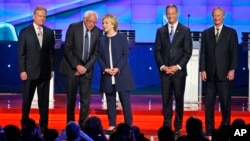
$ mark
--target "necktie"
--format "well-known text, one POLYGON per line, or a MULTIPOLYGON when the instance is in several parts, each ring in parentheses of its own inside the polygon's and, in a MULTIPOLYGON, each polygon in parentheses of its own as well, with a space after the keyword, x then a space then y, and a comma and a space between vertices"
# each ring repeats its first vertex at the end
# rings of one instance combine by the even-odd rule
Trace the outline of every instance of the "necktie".
POLYGON ((89 44, 89 40, 88 31, 87 29, 84 37, 85 38, 84 41, 83 54, 83 58, 82 58, 84 62, 86 62, 88 58, 89 44))
POLYGON ((170 37, 170 41, 172 42, 174 35, 174 26, 171 26, 170 37))
POLYGON ((38 27, 38 36, 37 34, 40 46, 41 47, 42 47, 43 35, 41 29, 41 27, 38 27))
POLYGON ((215 37, 217 43, 219 36, 219 28, 216 28, 216 32, 215 37))

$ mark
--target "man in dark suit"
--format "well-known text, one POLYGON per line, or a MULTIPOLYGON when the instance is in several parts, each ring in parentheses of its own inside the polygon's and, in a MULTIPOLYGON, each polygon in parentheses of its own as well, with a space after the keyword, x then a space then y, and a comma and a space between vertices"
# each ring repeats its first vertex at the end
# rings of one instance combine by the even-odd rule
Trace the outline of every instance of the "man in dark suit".
POLYGON ((40 118, 40 125, 43 130, 48 127, 48 116, 49 96, 49 92, 50 80, 53 75, 54 67, 54 60, 55 48, 54 50, 55 41, 54 34, 52 30, 47 27, 43 25, 46 19, 47 10, 43 7, 36 7, 33 14, 34 23, 21 30, 18 41, 19 50, 18 53, 19 63, 20 77, 23 82, 23 92, 22 113, 22 117, 21 121, 22 123, 29 118, 29 114, 32 100, 34 95, 35 90, 37 87, 38 97, 38 102, 40 118))
POLYGON ((231 107, 231 89, 232 81, 234 78, 235 70, 237 66, 238 44, 237 34, 235 30, 224 25, 223 24, 225 13, 223 9, 219 7, 215 7, 212 12, 212 17, 215 25, 203 31, 202 36, 200 54, 200 64, 199 68, 201 73, 201 80, 206 81, 206 85, 205 106, 205 111, 206 129, 207 135, 211 136, 212 132, 214 128, 214 107, 216 95, 218 93, 222 114, 222 118, 221 125, 230 125, 231 107))
POLYGON ((94 65, 97 59, 98 43, 100 32, 99 28, 95 26, 96 21, 97 23, 98 16, 95 11, 86 11, 83 18, 83 21, 71 24, 70 24, 66 34, 66 39, 64 49, 65 54, 61 64, 60 71, 64 74, 65 78, 66 85, 67 103, 67 122, 71 121, 75 121, 75 114, 74 114, 76 98, 77 91, 78 85, 80 89, 80 111, 79 124, 82 128, 85 120, 88 116, 90 101, 94 65))
POLYGON ((190 29, 178 22, 177 18, 178 14, 178 10, 176 5, 171 4, 166 7, 166 13, 168 21, 168 24, 165 25, 157 30, 155 42, 155 48, 154 52, 155 56, 155 59, 160 71, 161 84, 162 96, 162 102, 163 114, 164 118, 163 125, 168 126, 172 129, 172 98, 174 93, 176 103, 176 114, 174 122, 175 132, 176 136, 180 134, 180 130, 182 127, 183 116, 184 100, 184 92, 187 72, 186 70, 186 66, 191 56, 192 52, 192 40, 191 36, 190 29))

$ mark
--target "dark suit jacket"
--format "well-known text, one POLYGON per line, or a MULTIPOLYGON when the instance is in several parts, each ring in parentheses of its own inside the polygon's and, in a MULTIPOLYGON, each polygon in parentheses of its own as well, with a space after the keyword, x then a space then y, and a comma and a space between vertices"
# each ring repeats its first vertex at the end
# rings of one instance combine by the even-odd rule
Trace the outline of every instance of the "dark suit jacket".
MULTIPOLYGON (((112 52, 113 66, 115 68, 119 68, 120 72, 115 75, 116 91, 121 92, 125 91, 129 91, 135 88, 135 86, 131 71, 128 63, 129 51, 128 41, 126 35, 125 35, 121 33, 116 33, 118 34, 112 37, 111 38, 112 42, 111 43, 112 52)), ((109 74, 104 73, 104 69, 109 68, 110 68, 109 46, 109 37, 105 36, 101 36, 103 37, 100 37, 100 46, 98 58, 98 61, 100 65, 102 73, 101 71, 101 78, 100 91, 109 93, 113 92, 111 77, 109 74)))
MULTIPOLYGON (((163 65, 168 66, 177 65, 177 64, 181 66, 182 70, 181 71, 177 71, 174 76, 185 76, 187 75, 186 66, 192 54, 192 40, 191 36, 190 29, 186 27, 180 23, 178 23, 174 36, 172 43, 170 41, 168 26, 168 24, 158 29, 157 31, 155 43, 155 49, 154 54, 155 52, 155 58, 158 68, 159 68, 163 65)), ((164 72, 160 72, 161 77, 166 75, 164 72)))
POLYGON ((76 66, 81 64, 87 68, 87 72, 85 76, 86 77, 90 79, 92 79, 93 75, 93 67, 95 62, 97 58, 98 48, 98 42, 100 34, 100 31, 98 27, 93 27, 95 28, 91 30, 91 39, 90 44, 89 57, 86 63, 85 64, 82 60, 83 44, 83 39, 84 31, 83 24, 85 24, 81 21, 76 23, 70 24, 66 34, 66 39, 64 49, 64 57, 61 64, 60 69, 60 70, 63 74, 68 75, 74 76, 76 71, 76 66))
POLYGON ((214 81, 214 77, 216 73, 218 78, 221 81, 227 81, 227 75, 229 70, 234 70, 237 68, 238 50, 238 41, 237 34, 235 30, 224 25, 223 26, 218 40, 216 44, 215 36, 214 27, 211 27, 203 31, 202 36, 201 46, 200 53, 200 63, 199 67, 200 71, 206 71, 207 75, 207 80, 210 81, 214 81))
POLYGON ((51 77, 51 71, 54 71, 54 63, 55 51, 54 47, 55 43, 54 32, 50 29, 44 26, 43 27, 43 40, 42 49, 39 44, 39 43, 33 24, 31 24, 31 25, 21 30, 20 33, 18 41, 19 51, 18 50, 19 67, 19 71, 22 72, 26 71, 29 79, 33 80, 39 78, 39 77, 43 79, 50 79, 51 77))

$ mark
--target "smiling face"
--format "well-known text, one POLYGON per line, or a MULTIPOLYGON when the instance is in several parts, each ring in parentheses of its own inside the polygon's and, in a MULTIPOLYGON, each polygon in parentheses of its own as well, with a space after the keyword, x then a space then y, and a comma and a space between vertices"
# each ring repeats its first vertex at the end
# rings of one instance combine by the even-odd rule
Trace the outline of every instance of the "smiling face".
POLYGON ((223 24, 224 18, 224 13, 223 9, 219 8, 215 8, 212 13, 214 25, 217 27, 221 26, 223 24))
POLYGON ((176 23, 177 22, 178 12, 176 8, 177 7, 172 6, 171 7, 167 7, 166 9, 166 13, 169 25, 170 23, 171 25, 176 23))
POLYGON ((37 10, 35 11, 33 16, 34 22, 36 25, 41 26, 43 25, 46 19, 46 10, 38 9, 40 10, 37 10))

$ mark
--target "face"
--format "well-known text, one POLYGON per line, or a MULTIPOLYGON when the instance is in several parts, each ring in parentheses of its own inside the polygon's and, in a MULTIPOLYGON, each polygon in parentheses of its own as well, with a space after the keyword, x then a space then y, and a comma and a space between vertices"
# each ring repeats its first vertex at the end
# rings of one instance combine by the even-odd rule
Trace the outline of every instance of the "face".
POLYGON ((177 18, 178 14, 177 9, 173 7, 169 7, 168 9, 167 7, 166 16, 167 14, 168 23, 173 24, 177 22, 177 18))
POLYGON ((214 23, 215 26, 219 26, 223 24, 224 16, 223 11, 220 9, 215 9, 213 12, 213 16, 212 14, 214 23))
POLYGON ((33 16, 34 22, 36 24, 39 26, 42 26, 44 23, 46 19, 46 11, 44 10, 37 10, 33 16))
POLYGON ((94 28, 97 21, 97 19, 96 15, 91 13, 92 14, 90 14, 86 17, 84 19, 84 23, 86 27, 88 30, 92 30, 94 28))
POLYGON ((112 24, 110 19, 109 18, 105 18, 105 20, 104 18, 102 22, 103 28, 103 29, 106 33, 112 31, 114 31, 114 25, 112 24))

